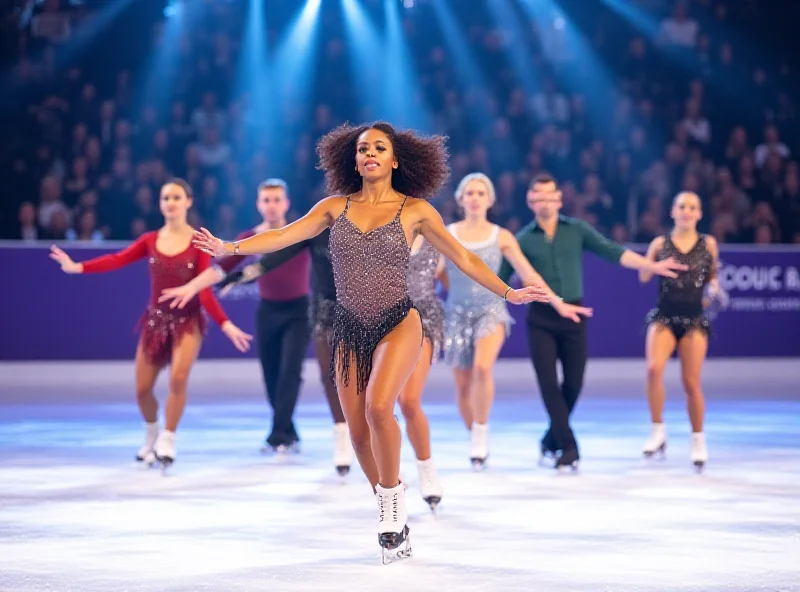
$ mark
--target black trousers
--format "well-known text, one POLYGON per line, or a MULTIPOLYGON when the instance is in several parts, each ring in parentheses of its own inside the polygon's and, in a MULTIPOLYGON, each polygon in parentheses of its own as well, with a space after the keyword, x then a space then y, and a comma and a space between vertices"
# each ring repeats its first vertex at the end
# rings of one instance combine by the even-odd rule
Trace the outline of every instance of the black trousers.
POLYGON ((527 321, 527 331, 531 358, 537 378, 541 395, 550 420, 550 427, 542 441, 543 446, 550 451, 577 449, 577 444, 569 422, 569 417, 577 402, 582 388, 587 360, 587 345, 586 320, 582 319, 580 324, 562 317, 548 304, 532 303, 529 307, 527 321), (563 383, 558 383, 557 366, 558 361, 562 363, 563 383))
POLYGON ((308 309, 309 305, 308 296, 289 301, 273 301, 261 300, 257 312, 257 349, 260 360, 268 401, 273 410, 273 428, 266 441, 270 446, 287 445, 300 440, 293 422, 293 415, 297 402, 302 382, 302 366, 309 344, 311 332, 308 309))

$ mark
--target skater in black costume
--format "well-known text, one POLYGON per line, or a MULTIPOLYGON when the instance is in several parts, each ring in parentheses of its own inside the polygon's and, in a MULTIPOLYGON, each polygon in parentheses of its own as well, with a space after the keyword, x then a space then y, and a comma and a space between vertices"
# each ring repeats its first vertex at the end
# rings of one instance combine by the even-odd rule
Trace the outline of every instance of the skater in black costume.
MULTIPOLYGON (((648 247, 646 259, 656 261, 672 258, 688 266, 688 270, 682 272, 675 278, 659 278, 657 306, 647 316, 648 328, 646 342, 647 376, 647 393, 652 423, 651 434, 642 451, 648 457, 666 450, 667 439, 663 418, 665 396, 663 377, 665 365, 676 349, 681 362, 681 372, 692 430, 690 453, 690 460, 699 470, 704 467, 708 454, 703 427, 705 407, 700 378, 702 366, 706 356, 710 326, 709 321, 703 310, 705 293, 709 300, 724 300, 728 297, 720 288, 717 276, 718 246, 714 237, 699 234, 695 228, 702 215, 700 199, 695 193, 683 192, 675 196, 671 214, 676 225, 669 234, 655 238, 648 247)), ((644 283, 650 280, 653 274, 647 271, 640 271, 640 281, 644 283)))
POLYGON ((447 231, 438 212, 426 201, 444 186, 449 175, 444 137, 423 138, 411 131, 397 131, 390 125, 382 122, 371 125, 338 127, 320 140, 317 150, 331 196, 320 201, 304 217, 287 226, 232 243, 224 243, 204 229, 196 235, 196 246, 215 256, 272 252, 315 236, 330 228, 330 248, 336 287, 331 365, 357 457, 375 492, 379 511, 378 539, 384 555, 410 556, 405 495, 399 476, 401 433, 393 412, 400 391, 417 364, 423 340, 422 323, 409 295, 407 280, 410 246, 419 233, 438 251, 455 262, 461 270, 497 295, 516 305, 550 298, 543 289, 531 286, 514 291, 482 262, 459 244, 447 231))

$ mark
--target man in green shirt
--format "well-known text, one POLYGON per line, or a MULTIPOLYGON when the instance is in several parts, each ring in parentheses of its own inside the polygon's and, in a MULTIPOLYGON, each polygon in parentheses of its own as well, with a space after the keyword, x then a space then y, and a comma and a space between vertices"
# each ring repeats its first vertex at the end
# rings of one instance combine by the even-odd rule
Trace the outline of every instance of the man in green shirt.
MULTIPOLYGON (((548 286, 567 303, 582 305, 583 295, 582 262, 583 251, 588 250, 609 261, 631 269, 642 270, 668 277, 676 277, 676 271, 686 270, 686 266, 669 259, 653 262, 607 239, 585 222, 559 214, 562 205, 561 194, 553 177, 543 172, 533 180, 527 193, 527 202, 536 219, 515 235, 523 253, 548 286)), ((549 304, 533 303, 528 307, 527 324, 530 354, 545 407, 550 419, 550 426, 541 442, 541 455, 556 457, 556 468, 577 467, 579 456, 577 443, 569 422, 569 416, 574 408, 582 387, 587 358, 586 321, 575 322, 558 315, 549 304), (562 386, 558 384, 556 364, 560 359, 564 377, 562 386)), ((498 275, 507 283, 514 270, 505 259, 498 275)))

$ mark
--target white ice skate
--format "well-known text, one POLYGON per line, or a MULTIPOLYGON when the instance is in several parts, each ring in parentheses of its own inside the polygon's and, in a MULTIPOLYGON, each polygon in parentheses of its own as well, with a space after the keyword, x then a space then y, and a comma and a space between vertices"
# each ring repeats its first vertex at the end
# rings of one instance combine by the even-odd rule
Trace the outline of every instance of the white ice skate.
POLYGON ((489 454, 488 445, 488 424, 483 424, 473 423, 471 430, 471 446, 470 457, 473 470, 479 471, 484 469, 489 454))
POLYGON ((652 457, 657 453, 659 453, 663 459, 665 455, 667 445, 665 425, 664 423, 652 423, 651 433, 643 448, 643 455, 648 458, 652 457))
POLYGON ((432 460, 429 459, 424 461, 417 461, 419 480, 419 486, 420 492, 424 500, 430 507, 435 516, 437 508, 442 499, 443 489, 432 460))
POLYGON ((412 556, 412 552, 409 535, 410 531, 407 525, 407 511, 405 501, 405 492, 402 483, 398 483, 395 487, 385 488, 378 484, 376 488, 376 496, 379 512, 378 539, 382 552, 382 563, 385 565, 394 561, 412 556))
POLYGON ((693 432, 691 436, 691 447, 690 458, 698 472, 702 472, 704 466, 708 459, 708 452, 704 432, 693 432))
POLYGON ((161 463, 163 470, 167 469, 174 463, 176 456, 175 439, 177 435, 173 432, 165 429, 158 437, 155 444, 154 451, 157 460, 161 463))
POLYGON ((139 450, 136 456, 136 461, 150 467, 154 466, 157 461, 154 448, 159 435, 159 426, 157 422, 145 423, 146 431, 145 442, 139 450))
POLYGON ((353 449, 347 424, 343 422, 334 424, 334 452, 333 457, 334 465, 338 474, 343 477, 349 473, 352 460, 353 449))

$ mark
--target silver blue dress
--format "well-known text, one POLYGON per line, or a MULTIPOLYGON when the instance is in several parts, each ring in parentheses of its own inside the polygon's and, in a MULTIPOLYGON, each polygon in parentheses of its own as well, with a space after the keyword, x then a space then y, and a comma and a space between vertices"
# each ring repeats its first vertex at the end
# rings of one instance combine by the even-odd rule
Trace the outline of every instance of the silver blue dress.
MULTIPOLYGON (((459 368, 471 368, 473 364, 475 342, 479 339, 491 334, 499 324, 503 326, 508 337, 513 320, 507 308, 506 301, 488 290, 467 276, 448 260, 445 260, 449 283, 448 295, 445 306, 444 355, 446 362, 459 368)), ((500 228, 495 225, 488 240, 477 242, 466 242, 459 239, 454 225, 450 224, 447 229, 466 248, 477 255, 495 272, 500 269, 503 258, 498 242, 500 228)))
POLYGON ((430 341, 432 346, 432 361, 437 360, 440 356, 444 338, 444 307, 442 302, 437 296, 435 290, 435 274, 440 254, 427 240, 423 240, 422 245, 417 252, 410 254, 408 273, 408 283, 409 293, 414 305, 421 317, 424 337, 430 341))

